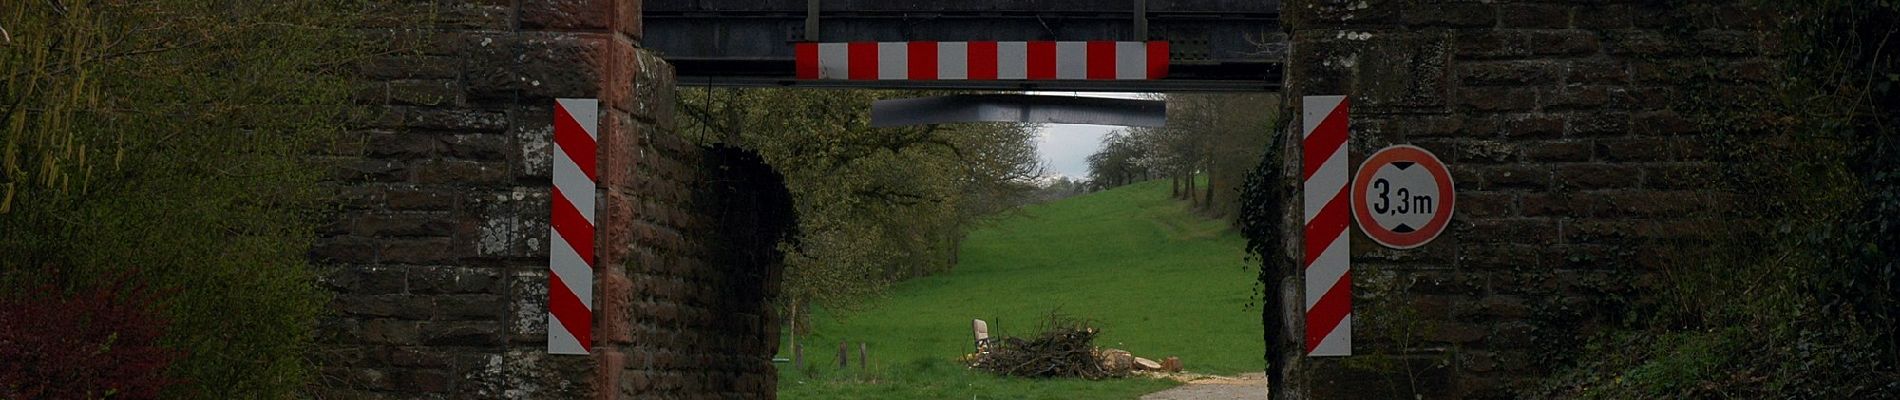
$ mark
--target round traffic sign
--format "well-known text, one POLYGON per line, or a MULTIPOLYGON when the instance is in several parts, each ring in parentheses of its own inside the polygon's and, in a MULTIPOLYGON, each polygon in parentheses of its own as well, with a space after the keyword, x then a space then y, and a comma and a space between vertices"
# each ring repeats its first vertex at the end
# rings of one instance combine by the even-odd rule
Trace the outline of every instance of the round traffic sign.
POLYGON ((1429 151, 1410 145, 1395 145, 1380 149, 1362 163, 1354 179, 1351 192, 1354 217, 1363 232, 1374 241, 1391 248, 1406 249, 1418 247, 1436 238, 1447 226, 1452 216, 1455 197, 1453 182, 1445 165, 1429 151))

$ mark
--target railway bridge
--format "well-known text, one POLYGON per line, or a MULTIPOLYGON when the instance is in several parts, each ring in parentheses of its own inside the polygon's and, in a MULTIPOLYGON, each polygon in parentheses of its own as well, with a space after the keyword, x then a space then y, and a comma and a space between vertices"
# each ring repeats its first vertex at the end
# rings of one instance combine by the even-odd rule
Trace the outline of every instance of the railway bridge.
MULTIPOLYGON (((1699 2, 1687 8, 1635 1, 1201 0, 445 0, 375 2, 393 10, 423 10, 431 18, 373 22, 358 29, 387 38, 392 50, 364 63, 364 105, 383 114, 356 127, 370 147, 339 174, 341 212, 311 253, 336 297, 320 329, 321 395, 345 398, 773 398, 777 376, 770 360, 780 337, 773 306, 780 270, 755 228, 784 210, 762 164, 731 150, 696 146, 675 131, 674 91, 691 85, 1121 91, 1280 91, 1287 96, 1346 95, 1351 138, 1338 147, 1353 165, 1387 144, 1413 144, 1442 157, 1456 183, 1457 210, 1443 237, 1411 250, 1383 248, 1348 227, 1353 337, 1350 357, 1308 357, 1303 262, 1323 250, 1305 247, 1304 160, 1317 156, 1290 139, 1280 153, 1283 251, 1264 257, 1266 367, 1278 398, 1505 397, 1550 369, 1650 277, 1675 244, 1703 239, 1712 218, 1697 177, 1719 171, 1722 160, 1703 150, 1711 138, 1671 108, 1690 84, 1745 88, 1766 81, 1778 57, 1764 35, 1773 17, 1733 1, 1699 2), (551 288, 576 294, 560 307, 584 306, 580 356, 549 351, 550 320, 551 288), (552 285, 550 263, 564 243, 589 264, 582 284, 552 285), (562 204, 581 205, 587 242, 552 234, 562 204), (554 139, 560 117, 591 128, 577 143, 554 139), (553 196, 560 187, 578 166, 590 188, 553 196), (555 106, 562 98, 598 99, 590 114, 555 106), (1696 82, 1685 71, 1709 69, 1720 79, 1696 82)), ((1260 132, 1299 138, 1307 121, 1293 121, 1286 132, 1260 132)), ((1301 101, 1290 101, 1284 115, 1302 116, 1301 101)))

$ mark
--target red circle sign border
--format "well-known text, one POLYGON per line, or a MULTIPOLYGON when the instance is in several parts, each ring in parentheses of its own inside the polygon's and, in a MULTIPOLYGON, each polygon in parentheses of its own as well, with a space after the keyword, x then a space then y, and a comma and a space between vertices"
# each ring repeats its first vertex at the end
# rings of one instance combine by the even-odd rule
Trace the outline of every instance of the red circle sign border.
POLYGON ((1419 147, 1410 145, 1393 145, 1379 150, 1363 161, 1352 183, 1351 196, 1354 217, 1363 233, 1380 244, 1397 249, 1409 249, 1419 247, 1435 239, 1445 228, 1452 217, 1455 200, 1455 188, 1447 168, 1435 155, 1419 147), (1401 160, 1414 161, 1427 168, 1440 188, 1440 194, 1444 201, 1439 202, 1435 217, 1421 229, 1408 233, 1398 233, 1380 226, 1372 218, 1365 200, 1371 177, 1380 167, 1401 160))

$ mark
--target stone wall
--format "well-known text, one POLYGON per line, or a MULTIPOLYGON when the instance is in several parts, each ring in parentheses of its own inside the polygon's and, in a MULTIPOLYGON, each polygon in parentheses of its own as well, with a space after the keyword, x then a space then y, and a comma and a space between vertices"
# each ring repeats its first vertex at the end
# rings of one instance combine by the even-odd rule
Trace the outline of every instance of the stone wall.
MULTIPOLYGON (((320 323, 317 361, 323 368, 312 394, 333 398, 771 398, 776 379, 769 360, 778 342, 768 303, 776 281, 774 258, 715 258, 737 250, 720 244, 722 222, 737 218, 709 211, 720 193, 699 183, 727 168, 702 156, 703 149, 673 134, 673 71, 667 63, 642 49, 639 0, 412 1, 386 0, 373 3, 361 31, 387 44, 376 57, 356 61, 368 81, 357 92, 364 111, 349 139, 335 150, 339 208, 317 242, 311 256, 325 271, 322 283, 334 291, 333 312, 320 323), (590 356, 546 355, 546 302, 552 106, 557 96, 601 99, 594 353, 590 356)), ((758 205, 748 212, 777 212, 758 205)))
MULTIPOLYGON (((1559 367, 1598 329, 1648 294, 1667 258, 1706 240, 1726 199, 1709 185, 1722 168, 1721 155, 1708 151, 1717 139, 1699 129, 1677 99, 1696 93, 1744 93, 1770 79, 1776 43, 1768 34, 1772 16, 1725 2, 1580 1, 1287 0, 1283 11, 1291 38, 1286 87, 1289 100, 1305 95, 1347 94, 1352 101, 1351 166, 1388 144, 1410 143, 1432 150, 1451 167, 1458 191, 1456 215, 1445 235, 1413 251, 1387 249, 1354 232, 1355 357, 1303 359, 1300 355, 1301 310, 1279 309, 1284 351, 1267 357, 1291 384, 1274 392, 1280 398, 1510 398, 1514 389, 1559 367)), ((1300 304, 1297 257, 1303 246, 1289 245, 1279 268, 1289 279, 1271 283, 1286 304, 1300 304)), ((1298 140, 1288 141, 1287 177, 1299 177, 1298 140)), ((1298 233, 1300 215, 1295 207, 1283 214, 1284 226, 1298 233)), ((1295 120, 1287 133, 1299 138, 1301 122, 1295 120)))

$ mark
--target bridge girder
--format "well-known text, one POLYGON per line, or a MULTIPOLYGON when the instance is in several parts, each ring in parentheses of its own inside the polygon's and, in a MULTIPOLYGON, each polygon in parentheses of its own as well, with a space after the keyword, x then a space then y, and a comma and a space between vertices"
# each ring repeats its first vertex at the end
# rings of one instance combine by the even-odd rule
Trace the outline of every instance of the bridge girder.
POLYGON ((743 86, 802 86, 821 87, 1111 91, 1250 91, 1279 90, 1287 40, 1279 21, 1279 1, 1195 0, 978 0, 956 1, 891 0, 648 0, 644 3, 645 47, 657 51, 675 65, 682 85, 743 86), (805 41, 969 41, 973 40, 1021 41, 1160 40, 1170 42, 1169 73, 1165 79, 1138 81, 828 81, 795 79, 794 43, 805 41), (815 4, 817 19, 810 18, 815 4))

